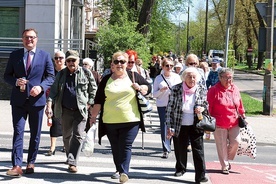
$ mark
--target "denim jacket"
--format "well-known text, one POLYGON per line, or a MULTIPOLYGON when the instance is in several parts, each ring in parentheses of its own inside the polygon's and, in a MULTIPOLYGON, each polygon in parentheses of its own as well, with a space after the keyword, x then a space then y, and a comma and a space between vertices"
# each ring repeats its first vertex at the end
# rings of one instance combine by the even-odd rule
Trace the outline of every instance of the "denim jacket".
MULTIPOLYGON (((77 104, 80 112, 83 117, 87 118, 87 104, 92 105, 94 104, 94 100, 97 88, 97 86, 94 78, 91 72, 92 71, 90 71, 81 67, 77 67, 79 68, 75 71, 76 75, 75 81, 76 91, 77 104)), ((70 71, 66 68, 62 70, 56 75, 56 78, 54 83, 51 87, 49 96, 48 101, 52 101, 55 105, 53 110, 56 118, 61 118, 62 112, 62 101, 63 97, 64 89, 67 73, 70 71)))

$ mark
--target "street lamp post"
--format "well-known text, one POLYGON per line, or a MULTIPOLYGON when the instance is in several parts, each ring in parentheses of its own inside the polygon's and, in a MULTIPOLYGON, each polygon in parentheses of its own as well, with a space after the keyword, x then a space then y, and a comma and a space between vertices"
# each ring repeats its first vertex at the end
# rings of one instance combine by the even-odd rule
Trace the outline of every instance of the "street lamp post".
POLYGON ((189 52, 189 48, 190 50, 189 46, 190 47, 189 41, 190 43, 189 38, 189 19, 190 9, 190 5, 188 2, 188 14, 187 27, 187 53, 186 54, 190 53, 189 52))
POLYGON ((266 16, 267 20, 266 37, 266 50, 265 71, 264 80, 263 99, 263 114, 266 115, 272 115, 273 111, 273 84, 274 80, 273 69, 273 41, 274 21, 274 0, 268 0, 268 4, 266 12, 267 12, 266 16))
POLYGON ((224 60, 225 62, 225 67, 227 67, 228 57, 228 51, 229 39, 230 25, 233 25, 234 21, 235 13, 235 1, 237 0, 228 0, 228 11, 227 16, 226 33, 225 50, 224 60))
POLYGON ((207 43, 208 29, 208 0, 206 0, 206 10, 205 25, 205 31, 204 46, 204 54, 207 54, 207 43))

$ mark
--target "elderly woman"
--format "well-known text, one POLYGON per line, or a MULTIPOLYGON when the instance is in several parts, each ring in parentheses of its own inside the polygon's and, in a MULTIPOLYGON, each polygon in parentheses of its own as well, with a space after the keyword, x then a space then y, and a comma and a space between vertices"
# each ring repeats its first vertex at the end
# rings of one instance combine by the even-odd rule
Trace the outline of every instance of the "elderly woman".
POLYGON ((92 70, 94 69, 94 61, 90 58, 84 58, 83 61, 83 67, 86 68, 91 71, 95 79, 97 86, 99 85, 101 79, 101 75, 96 71, 92 70))
POLYGON ((126 70, 129 56, 124 52, 117 52, 112 55, 113 73, 105 76, 101 81, 98 90, 96 94, 94 106, 92 110, 91 124, 95 123, 97 115, 100 111, 99 124, 99 144, 101 144, 101 138, 106 134, 111 145, 114 163, 116 168, 116 171, 111 178, 116 179, 118 178, 121 183, 128 181, 128 176, 132 145, 138 133, 139 127, 145 132, 143 117, 140 107, 138 105, 136 94, 138 90, 144 95, 148 94, 151 90, 151 86, 142 76, 135 72, 128 71, 126 70), (134 74, 135 82, 132 79, 134 74))
POLYGON ((206 86, 206 82, 205 75, 203 69, 202 70, 199 66, 199 61, 198 57, 194 54, 189 54, 186 59, 185 64, 185 66, 186 68, 191 67, 196 67, 198 71, 201 76, 200 81, 199 79, 199 83, 201 83, 205 88, 206 86))
MULTIPOLYGON (((52 124, 49 124, 50 128, 50 139, 51 143, 50 150, 44 155, 46 156, 50 156, 55 155, 56 143, 57 137, 62 136, 62 128, 60 119, 57 118, 53 115, 51 119, 52 119, 52 124)), ((61 51, 57 51, 54 56, 54 64, 55 70, 55 74, 56 76, 58 72, 66 67, 65 64, 65 53, 61 51)), ((46 93, 48 98, 48 96, 50 91, 50 88, 49 88, 46 93)), ((54 108, 54 103, 53 106, 52 108, 54 108)), ((65 151, 64 147, 63 149, 63 150, 65 151)))
MULTIPOLYGON (((95 80, 95 81, 97 85, 98 86, 101 80, 101 76, 98 72, 93 70, 94 66, 94 61, 90 58, 84 58, 83 61, 83 67, 91 71, 95 80)), ((85 132, 89 132, 88 131, 90 128, 90 124, 91 112, 90 108, 91 110, 93 106, 90 106, 88 110, 88 116, 86 125, 85 132)))
POLYGON ((163 154, 161 158, 167 159, 168 155, 171 151, 171 147, 170 143, 171 141, 167 139, 166 138, 167 129, 165 123, 165 110, 167 106, 170 93, 171 93, 171 87, 175 85, 181 83, 181 79, 179 75, 173 72, 173 68, 174 66, 173 61, 168 58, 164 58, 163 62, 162 63, 162 69, 161 74, 156 77, 154 81, 153 88, 153 97, 156 98, 156 104, 158 112, 160 122, 161 136, 161 140, 163 152, 163 154))
POLYGON ((207 93, 206 89, 202 85, 197 82, 202 78, 195 67, 190 67, 185 70, 181 76, 183 82, 173 87, 171 93, 166 111, 166 118, 165 122, 168 127, 167 132, 167 138, 173 137, 176 161, 175 169, 176 169, 174 176, 178 177, 183 175, 187 170, 187 146, 190 139, 192 147, 192 151, 195 170, 195 182, 198 183, 203 182, 207 182, 208 180, 205 176, 206 171, 205 164, 204 152, 203 137, 204 131, 197 129, 194 125, 194 121, 197 120, 197 114, 202 112, 207 109, 206 93, 207 93))
POLYGON ((175 62, 174 71, 174 72, 180 75, 181 75, 182 69, 183 71, 183 67, 182 63, 178 62, 176 64, 175 62))
POLYGON ((229 160, 233 160, 236 154, 240 140, 239 132, 238 119, 238 113, 245 119, 245 112, 239 90, 236 85, 233 84, 233 71, 228 68, 223 68, 218 72, 219 78, 219 82, 217 83, 208 90, 207 98, 209 105, 209 109, 210 115, 216 118, 216 129, 214 133, 215 140, 217 149, 217 152, 222 169, 222 174, 228 174, 231 167, 229 160))
POLYGON ((138 55, 136 51, 134 50, 128 49, 130 50, 126 50, 126 54, 127 53, 129 57, 128 61, 129 60, 127 64, 127 70, 134 71, 134 72, 138 72, 137 70, 136 63, 135 65, 137 58, 138 60, 138 55))

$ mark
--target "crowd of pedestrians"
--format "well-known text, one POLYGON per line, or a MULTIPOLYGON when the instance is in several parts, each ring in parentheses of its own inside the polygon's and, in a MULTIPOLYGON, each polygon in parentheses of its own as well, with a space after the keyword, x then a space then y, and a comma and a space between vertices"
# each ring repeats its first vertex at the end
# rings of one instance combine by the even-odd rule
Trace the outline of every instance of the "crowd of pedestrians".
POLYGON ((194 54, 176 57, 171 51, 167 56, 154 55, 149 63, 143 62, 135 50, 118 51, 113 54, 110 63, 110 68, 101 75, 94 70, 94 61, 89 58, 83 58, 81 67, 81 59, 78 52, 74 50, 69 50, 65 53, 57 50, 52 59, 50 55, 36 47, 38 39, 38 34, 35 29, 25 29, 22 35, 23 48, 12 52, 8 61, 4 75, 4 80, 12 86, 11 100, 14 133, 12 144, 12 168, 7 171, 7 175, 18 177, 22 175, 24 127, 27 119, 30 127, 30 139, 25 174, 31 174, 35 172, 35 163, 39 146, 43 113, 47 115, 50 128, 50 136, 51 144, 46 156, 55 156, 57 137, 62 136, 68 171, 72 173, 77 173, 78 160, 81 150, 82 141, 91 125, 98 121, 98 127, 99 145, 102 137, 106 135, 110 143, 115 167, 115 171, 110 178, 119 179, 120 184, 129 181, 129 173, 132 145, 140 129, 145 132, 144 116, 138 103, 137 92, 152 99, 157 107, 160 124, 160 140, 162 151, 161 158, 167 159, 172 150, 172 139, 176 161, 174 176, 178 177, 183 175, 187 168, 187 152, 192 151, 195 170, 195 183, 207 182, 203 140, 204 132, 208 140, 210 133, 197 129, 195 125, 196 114, 208 111, 217 121, 217 128, 214 134, 218 156, 223 174, 228 174, 231 167, 229 161, 234 159, 240 139, 239 134, 238 119, 239 115, 245 118, 245 113, 239 91, 233 83, 233 73, 231 69, 221 67, 219 59, 213 58, 210 67, 206 61, 200 59, 194 54))

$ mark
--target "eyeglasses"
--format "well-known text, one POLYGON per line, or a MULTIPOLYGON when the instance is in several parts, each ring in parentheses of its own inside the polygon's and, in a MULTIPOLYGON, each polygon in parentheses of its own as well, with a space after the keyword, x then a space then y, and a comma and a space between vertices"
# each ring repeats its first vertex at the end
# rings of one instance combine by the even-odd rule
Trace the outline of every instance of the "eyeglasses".
POLYGON ((188 63, 188 65, 196 65, 198 63, 188 63))
POLYGON ((65 61, 69 63, 70 62, 76 62, 76 59, 69 59, 65 61))
POLYGON ((171 67, 171 68, 175 65, 165 65, 167 68, 171 67))
POLYGON ((60 60, 64 59, 64 57, 54 57, 55 60, 60 60))
POLYGON ((34 36, 25 36, 23 37, 26 41, 27 40, 31 39, 32 40, 38 37, 34 36))
POLYGON ((226 77, 224 76, 222 77, 223 79, 228 81, 229 80, 233 80, 233 77, 226 77))
POLYGON ((128 64, 134 64, 136 62, 132 61, 129 61, 128 64))
POLYGON ((115 60, 112 62, 116 65, 120 63, 123 64, 127 63, 126 62, 125 60, 115 60))

